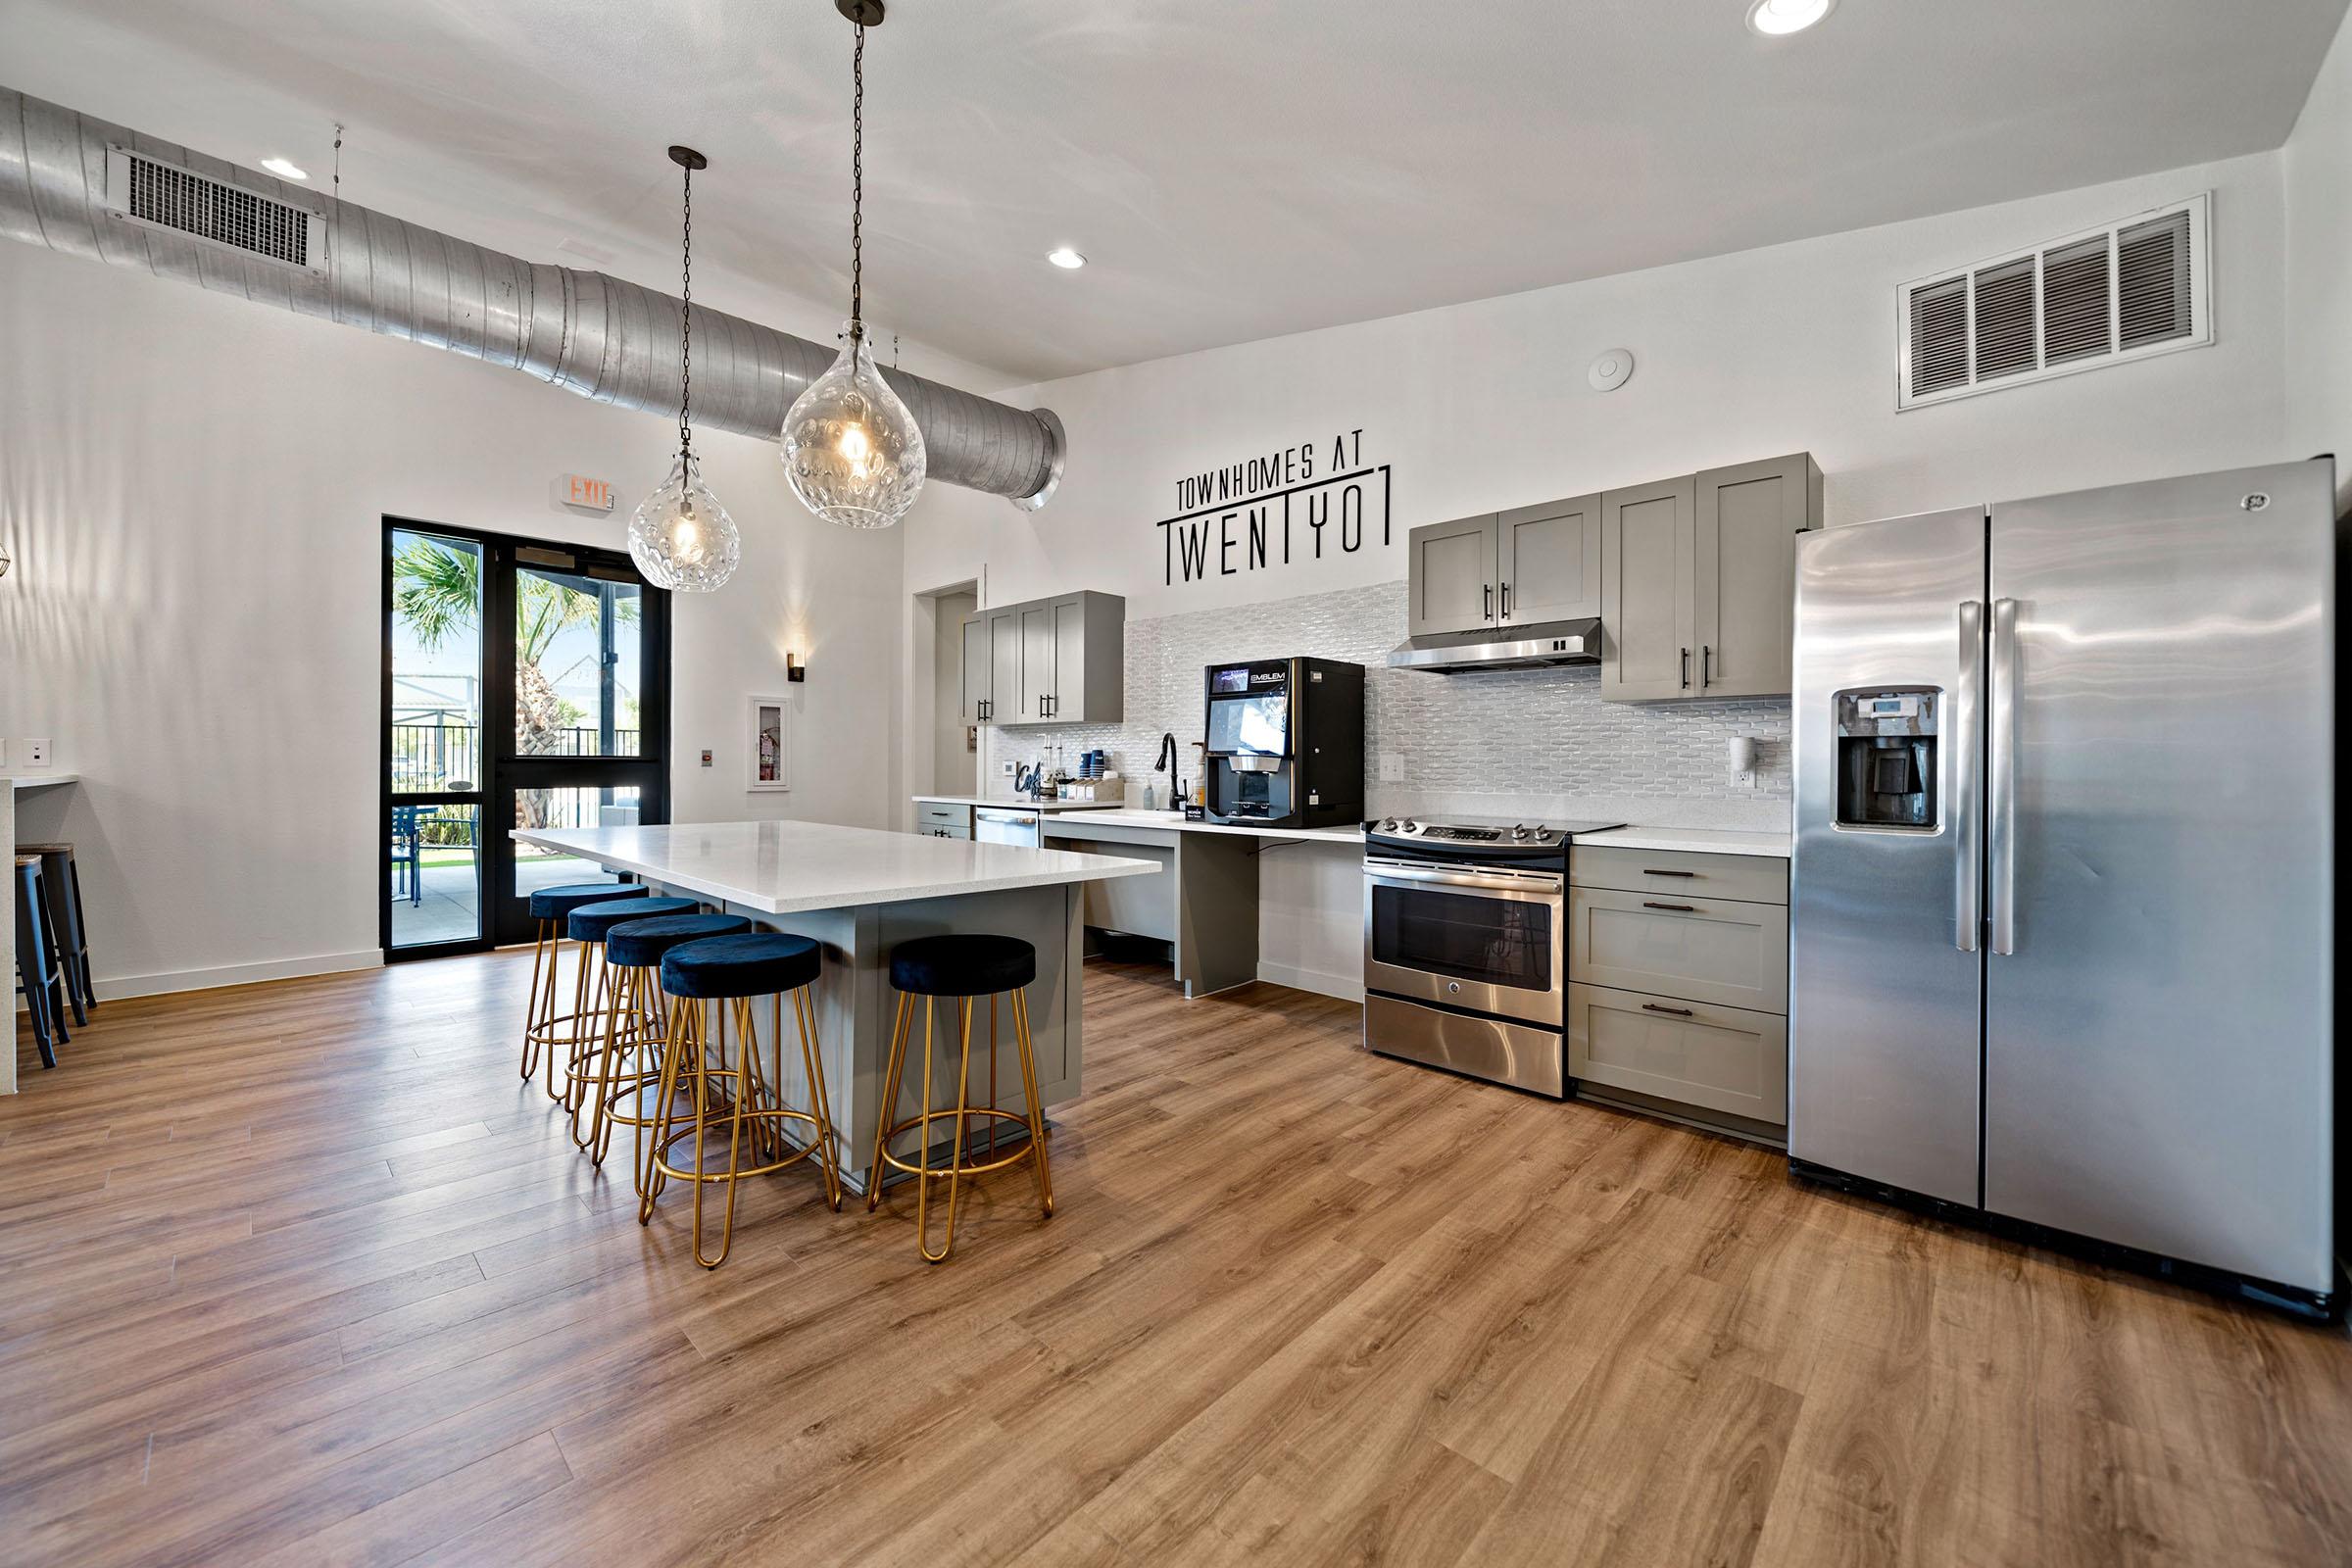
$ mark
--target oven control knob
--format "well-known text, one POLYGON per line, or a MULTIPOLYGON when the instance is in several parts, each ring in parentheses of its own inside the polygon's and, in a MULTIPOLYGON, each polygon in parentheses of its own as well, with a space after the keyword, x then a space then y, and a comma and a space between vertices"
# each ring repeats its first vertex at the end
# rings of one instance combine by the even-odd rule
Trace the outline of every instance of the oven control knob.
POLYGON ((1389 818, 1381 821, 1377 830, 1386 833, 1392 833, 1396 831, 1398 825, 1395 818, 1389 818))
POLYGON ((1522 824, 1515 824, 1511 830, 1511 836, 1514 841, 1526 841, 1530 836, 1528 828, 1522 824))
POLYGON ((1407 817, 1401 821, 1400 828, 1403 833, 1410 834, 1419 831, 1419 827, 1414 819, 1407 817))

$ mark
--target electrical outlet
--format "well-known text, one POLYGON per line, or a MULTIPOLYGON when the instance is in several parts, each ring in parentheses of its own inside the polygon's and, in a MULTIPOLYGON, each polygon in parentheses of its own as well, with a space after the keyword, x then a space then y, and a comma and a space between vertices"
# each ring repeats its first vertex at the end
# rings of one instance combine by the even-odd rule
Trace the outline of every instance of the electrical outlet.
POLYGON ((45 738, 32 738, 25 741, 26 753, 26 765, 34 767, 45 767, 49 765, 50 756, 50 741, 45 738))
POLYGON ((1404 760, 1401 754, 1391 752, 1384 752, 1378 755, 1378 781, 1384 783, 1398 783, 1404 780, 1404 760))
POLYGON ((1012 760, 1007 760, 1000 761, 1000 772, 1002 776, 1008 777, 1013 776, 1016 770, 1016 763, 1012 760))

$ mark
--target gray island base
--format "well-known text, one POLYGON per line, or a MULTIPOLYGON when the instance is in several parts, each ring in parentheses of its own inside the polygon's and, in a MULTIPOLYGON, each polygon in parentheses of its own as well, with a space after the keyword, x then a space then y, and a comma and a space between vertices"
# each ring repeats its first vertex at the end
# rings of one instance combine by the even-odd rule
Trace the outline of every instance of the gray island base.
MULTIPOLYGON (((921 936, 986 932, 1022 938, 1037 949, 1038 975, 1028 994, 1040 1094, 1046 1107, 1075 1099, 1082 1085, 1082 892, 1087 883, 1160 873, 1148 861, 808 822, 764 821, 514 831, 515 841, 566 854, 751 919, 756 926, 809 937, 823 948, 824 972, 811 990, 844 1181, 862 1194, 882 1112, 880 1101, 897 998, 889 983, 889 956, 898 943, 921 936)), ((931 1080, 932 1107, 953 1108, 956 1097, 957 1008, 940 1001, 931 1080)), ((1017 1108, 1022 1094, 1009 1006, 998 1005, 997 1104, 1017 1108)), ((988 1096, 987 1001, 974 1005, 971 1102, 985 1104, 988 1096)), ((788 1005, 784 1010, 783 1089, 789 1103, 809 1103, 788 1005)), ((920 1109, 923 1024, 917 1013, 897 1120, 920 1109)), ((764 1048, 775 1014, 764 1004, 755 1007, 764 1048)))

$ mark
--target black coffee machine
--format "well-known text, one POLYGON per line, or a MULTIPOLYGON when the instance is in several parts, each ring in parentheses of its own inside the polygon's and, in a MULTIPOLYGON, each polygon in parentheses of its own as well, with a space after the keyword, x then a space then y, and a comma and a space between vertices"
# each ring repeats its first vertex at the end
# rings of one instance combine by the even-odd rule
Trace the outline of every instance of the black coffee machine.
POLYGON ((1301 828, 1359 824, 1363 819, 1363 666, 1340 662, 1299 658, 1210 666, 1205 670, 1207 775, 1205 816, 1212 822, 1301 828))

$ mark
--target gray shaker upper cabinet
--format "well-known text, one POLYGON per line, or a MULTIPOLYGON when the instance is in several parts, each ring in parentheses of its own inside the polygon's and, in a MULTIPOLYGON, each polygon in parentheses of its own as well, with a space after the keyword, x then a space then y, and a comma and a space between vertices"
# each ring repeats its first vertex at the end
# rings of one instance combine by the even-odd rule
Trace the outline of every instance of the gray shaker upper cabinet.
POLYGON ((989 622, 986 613, 975 613, 964 618, 960 626, 962 680, 960 718, 967 724, 982 723, 990 718, 987 705, 991 692, 991 666, 989 645, 989 622))
POLYGON ((989 609, 966 618, 962 625, 963 715, 967 721, 1005 725, 1123 721, 1124 599, 1090 591, 989 609))
POLYGON ((1788 695, 1792 689, 1793 548, 1796 534, 1819 525, 1823 475, 1808 454, 1795 455, 1703 471, 1695 479, 1695 636, 1698 644, 1696 696, 1733 697, 1788 695))
POLYGON ((1486 514, 1413 528, 1408 535, 1409 637, 1472 630, 1496 624, 1496 516, 1486 514))
POLYGON ((1601 613, 1601 496, 1589 496, 1505 511, 1495 517, 1497 621, 1503 625, 1596 617, 1601 613))
POLYGON ((1694 611, 1697 544, 1695 480, 1689 476, 1604 493, 1600 503, 1602 653, 1599 691, 1605 701, 1651 701, 1696 695, 1698 653, 1694 611))
POLYGON ((1046 689, 1046 719, 1051 722, 1117 723, 1123 719, 1124 671, 1123 661, 1124 601, 1120 597, 1095 592, 1084 592, 1055 598, 1050 606, 1053 632, 1054 679, 1046 689))

